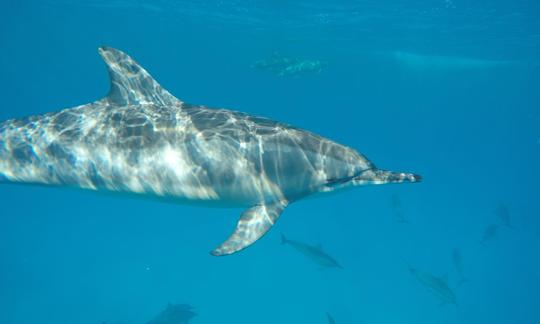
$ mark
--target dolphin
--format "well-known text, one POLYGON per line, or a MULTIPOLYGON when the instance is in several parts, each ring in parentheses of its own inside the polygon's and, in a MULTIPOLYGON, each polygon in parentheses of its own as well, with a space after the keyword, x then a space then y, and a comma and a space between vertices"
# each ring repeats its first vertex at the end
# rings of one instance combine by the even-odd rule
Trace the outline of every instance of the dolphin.
POLYGON ((455 268, 458 273, 460 278, 458 283, 458 287, 459 286, 470 281, 465 277, 463 269, 463 258, 461 252, 458 248, 454 248, 452 251, 452 260, 455 268))
POLYGON ((426 272, 417 269, 409 266, 409 271, 414 278, 418 280, 418 282, 427 288, 432 292, 438 297, 440 298, 442 304, 452 304, 457 305, 457 301, 456 297, 454 293, 449 286, 446 278, 442 277, 438 277, 426 272))
POLYGON ((404 215, 400 197, 396 194, 393 194, 391 198, 391 203, 396 219, 397 222, 402 223, 410 223, 410 222, 404 215))
POLYGON ((499 225, 495 224, 491 224, 485 228, 484 232, 480 241, 481 244, 485 246, 487 242, 492 240, 497 236, 498 228, 499 230, 499 225))
POLYGON ((281 233, 281 244, 288 244, 301 253, 313 261, 317 264, 322 267, 331 268, 343 268, 335 259, 325 252, 323 250, 321 246, 314 246, 293 240, 288 239, 281 233))
POLYGON ((326 315, 327 315, 328 323, 329 324, 336 324, 335 320, 334 319, 331 315, 331 314, 327 312, 326 315))
POLYGON ((502 224, 508 228, 513 229, 513 226, 511 222, 511 219, 509 210, 507 206, 501 203, 499 205, 494 212, 498 217, 502 223, 502 224))
POLYGON ((186 304, 173 304, 169 303, 165 309, 153 319, 146 324, 188 324, 191 319, 197 315, 194 311, 194 307, 190 305, 186 304))
POLYGON ((313 73, 320 74, 327 64, 320 60, 312 60, 290 57, 282 56, 278 53, 274 53, 271 58, 256 61, 252 66, 253 68, 257 68, 261 70, 266 70, 271 72, 280 77, 291 76, 296 76, 313 73))
POLYGON ((0 180, 10 182, 40 184, 146 195, 179 202, 189 202, 220 206, 245 208, 231 236, 210 253, 215 256, 228 255, 246 248, 263 236, 274 224, 289 204, 316 193, 327 192, 351 186, 421 181, 421 177, 412 173, 392 172, 378 169, 364 156, 353 149, 307 131, 268 119, 225 109, 214 109, 185 103, 160 86, 144 68, 123 52, 109 47, 100 47, 99 52, 107 66, 111 81, 108 95, 95 102, 43 115, 5 121, 0 124, 0 180))

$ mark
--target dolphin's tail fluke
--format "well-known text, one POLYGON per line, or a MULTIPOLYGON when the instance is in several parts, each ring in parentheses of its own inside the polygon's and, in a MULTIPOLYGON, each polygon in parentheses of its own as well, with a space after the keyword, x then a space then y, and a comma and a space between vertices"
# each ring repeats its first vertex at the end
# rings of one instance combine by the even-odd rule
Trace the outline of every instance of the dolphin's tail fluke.
POLYGON ((288 242, 288 241, 284 234, 281 234, 281 244, 287 244, 288 242))
POLYGON ((355 184, 383 184, 392 183, 415 182, 419 182, 423 179, 420 175, 409 173, 399 172, 395 172, 383 170, 373 169, 365 170, 353 179, 355 184))

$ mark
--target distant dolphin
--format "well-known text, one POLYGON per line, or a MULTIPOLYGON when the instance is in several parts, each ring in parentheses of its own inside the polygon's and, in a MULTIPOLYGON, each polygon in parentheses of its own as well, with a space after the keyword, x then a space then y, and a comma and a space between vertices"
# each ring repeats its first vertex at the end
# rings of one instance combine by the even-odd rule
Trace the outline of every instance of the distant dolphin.
POLYGON ((452 259, 454 266, 460 277, 458 284, 458 286, 468 282, 469 280, 464 276, 463 267, 463 260, 462 255, 459 249, 455 247, 452 251, 452 259))
POLYGON ((0 178, 5 181, 69 186, 94 190, 103 190, 151 195, 175 201, 186 201, 234 207, 246 207, 232 235, 211 254, 216 255, 232 254, 254 243, 272 227, 288 204, 315 193, 326 192, 349 186, 420 181, 420 177, 414 174, 379 170, 366 158, 353 149, 336 143, 310 132, 278 122, 233 111, 186 104, 161 87, 146 71, 125 53, 103 46, 98 50, 107 65, 111 80, 109 96, 95 102, 58 112, 16 120, 10 120, 0 124, 0 178))
POLYGON ((397 222, 402 223, 411 223, 408 219, 404 217, 404 214, 400 198, 397 194, 393 194, 391 198, 391 204, 395 214, 397 222))
POLYGON ((282 56, 275 52, 270 58, 256 61, 251 67, 273 72, 276 75, 281 77, 290 76, 296 76, 315 73, 321 73, 326 65, 325 62, 318 60, 310 60, 298 58, 282 56))
POLYGON ((331 315, 330 313, 326 313, 328 321, 328 324, 336 324, 335 320, 334 319, 331 315))
POLYGON ((173 304, 169 303, 165 309, 153 319, 146 324, 188 324, 191 319, 197 315, 194 311, 194 307, 190 305, 186 304, 173 304))
POLYGON ((511 222, 510 214, 509 210, 507 206, 501 203, 494 212, 498 217, 502 223, 502 224, 508 228, 513 229, 513 226, 511 222))
POLYGON ((492 224, 488 226, 485 229, 481 239, 480 242, 482 245, 486 245, 487 242, 493 239, 497 236, 497 234, 499 227, 497 224, 492 224))
POLYGON ((281 244, 288 244, 301 253, 313 261, 317 264, 322 267, 333 268, 343 268, 335 259, 325 252, 323 251, 322 247, 309 245, 304 243, 288 239, 281 233, 281 244))
POLYGON ((442 304, 452 304, 457 305, 457 301, 456 297, 454 293, 450 288, 448 284, 446 279, 441 277, 437 277, 429 273, 421 271, 415 268, 409 266, 409 270, 412 276, 420 283, 440 298, 442 304))

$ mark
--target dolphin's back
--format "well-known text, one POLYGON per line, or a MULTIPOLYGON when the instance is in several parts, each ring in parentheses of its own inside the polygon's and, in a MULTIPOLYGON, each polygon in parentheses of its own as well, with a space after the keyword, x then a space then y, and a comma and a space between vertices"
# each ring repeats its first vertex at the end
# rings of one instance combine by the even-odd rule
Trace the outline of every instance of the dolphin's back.
POLYGON ((354 151, 310 132, 267 119, 227 110, 185 105, 180 107, 168 107, 151 104, 112 106, 102 101, 22 120, 13 120, 3 123, 0 129, 0 172, 11 181, 76 186, 91 189, 102 189, 210 200, 230 199, 252 203, 265 200, 269 196, 282 195, 292 200, 317 190, 319 186, 334 175, 315 172, 326 163, 339 163, 344 156, 355 155, 354 151))

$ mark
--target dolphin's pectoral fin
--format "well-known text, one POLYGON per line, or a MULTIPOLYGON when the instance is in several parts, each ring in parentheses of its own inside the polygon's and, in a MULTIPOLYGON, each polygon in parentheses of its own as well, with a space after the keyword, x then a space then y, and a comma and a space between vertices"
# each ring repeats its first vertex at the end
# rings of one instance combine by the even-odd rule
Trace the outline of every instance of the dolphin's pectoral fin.
POLYGON ((107 65, 110 77, 111 84, 109 93, 105 100, 114 105, 145 104, 175 105, 180 106, 182 102, 161 87, 157 81, 155 81, 149 73, 129 56, 123 52, 109 47, 100 47, 98 51, 107 65))
POLYGON ((219 256, 232 254, 241 250, 249 246, 263 236, 275 223, 287 205, 287 201, 279 201, 274 203, 257 205, 243 212, 232 235, 231 235, 223 244, 210 253, 215 256, 219 256))

